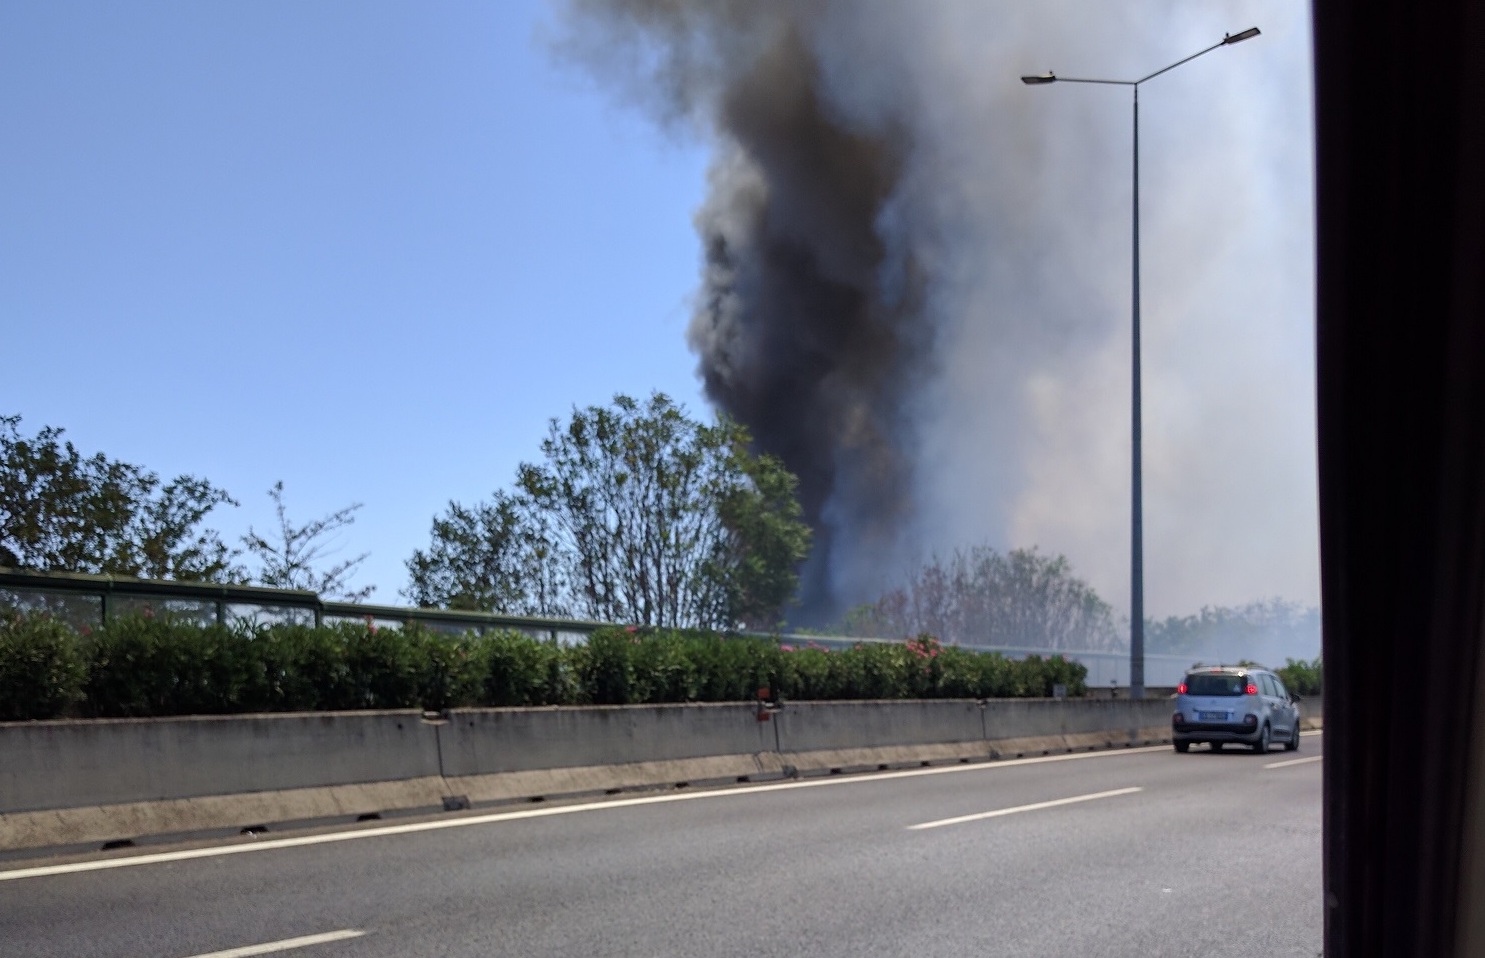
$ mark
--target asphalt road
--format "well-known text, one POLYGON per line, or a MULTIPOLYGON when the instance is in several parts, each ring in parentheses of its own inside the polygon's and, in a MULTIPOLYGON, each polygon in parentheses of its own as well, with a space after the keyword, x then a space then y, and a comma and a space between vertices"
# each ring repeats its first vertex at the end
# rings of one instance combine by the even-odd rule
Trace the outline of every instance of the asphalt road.
POLYGON ((1310 735, 1299 753, 1131 750, 702 791, 678 791, 583 805, 540 805, 343 830, 96 858, 47 870, 0 864, 0 954, 8 958, 244 958, 255 953, 307 958, 446 956, 918 956, 1317 956, 1321 950, 1321 737, 1310 735))

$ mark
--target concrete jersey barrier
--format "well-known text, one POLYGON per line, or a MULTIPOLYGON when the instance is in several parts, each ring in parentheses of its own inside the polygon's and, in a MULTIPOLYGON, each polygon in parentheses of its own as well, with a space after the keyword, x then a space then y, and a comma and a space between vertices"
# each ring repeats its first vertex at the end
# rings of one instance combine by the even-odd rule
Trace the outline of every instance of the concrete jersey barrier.
POLYGON ((289 821, 371 815, 389 811, 467 807, 473 803, 719 780, 753 780, 814 772, 1168 742, 1170 700, 1019 699, 788 703, 780 710, 764 710, 752 703, 454 710, 429 718, 415 711, 312 713, 121 720, 0 723, 0 851, 86 843, 289 821))
POLYGON ((439 776, 437 735, 417 711, 260 714, 240 716, 0 723, 0 812, 30 811, 321 787, 439 776))

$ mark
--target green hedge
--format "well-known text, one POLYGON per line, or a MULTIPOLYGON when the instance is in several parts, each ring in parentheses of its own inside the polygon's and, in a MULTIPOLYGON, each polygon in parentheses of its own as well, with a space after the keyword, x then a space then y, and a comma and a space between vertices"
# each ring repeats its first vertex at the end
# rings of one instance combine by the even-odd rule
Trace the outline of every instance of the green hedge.
POLYGON ((112 717, 356 709, 747 701, 765 686, 786 700, 1049 696, 1055 684, 1066 685, 1071 696, 1085 693, 1086 668, 1058 657, 1019 660, 944 646, 927 636, 905 643, 873 643, 833 652, 812 644, 798 649, 769 639, 683 631, 598 630, 583 645, 563 646, 516 632, 451 635, 413 625, 381 630, 367 624, 206 626, 172 616, 129 615, 82 634, 45 615, 0 615, 0 720, 39 719, 61 716, 112 717))
POLYGON ((0 721, 53 717, 67 711, 81 698, 83 684, 87 675, 87 665, 75 633, 65 625, 49 617, 24 615, 0 609, 0 721))
POLYGON ((1287 689, 1298 696, 1319 695, 1322 691, 1322 674, 1321 659, 1318 657, 1312 661, 1287 659, 1284 667, 1275 670, 1284 682, 1287 689))

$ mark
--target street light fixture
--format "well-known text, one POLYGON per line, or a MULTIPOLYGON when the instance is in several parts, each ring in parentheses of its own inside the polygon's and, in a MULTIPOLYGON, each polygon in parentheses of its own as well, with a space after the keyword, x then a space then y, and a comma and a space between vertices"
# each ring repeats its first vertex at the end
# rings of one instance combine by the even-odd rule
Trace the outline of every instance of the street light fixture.
POLYGON ((1022 83, 1033 86, 1064 82, 1127 86, 1133 89, 1133 188, 1132 275, 1132 441, 1130 667, 1130 693, 1132 698, 1143 699, 1145 690, 1144 685, 1142 456, 1140 333, 1138 89, 1141 84, 1222 46, 1227 46, 1261 35, 1256 26, 1235 34, 1227 34, 1220 42, 1136 80, 1120 80, 1059 77, 1051 71, 1043 75, 1021 76, 1022 83))

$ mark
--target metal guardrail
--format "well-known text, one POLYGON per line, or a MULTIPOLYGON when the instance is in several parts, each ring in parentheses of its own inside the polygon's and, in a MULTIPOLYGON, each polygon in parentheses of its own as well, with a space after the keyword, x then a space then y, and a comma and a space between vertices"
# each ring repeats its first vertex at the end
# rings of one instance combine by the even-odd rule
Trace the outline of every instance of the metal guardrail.
POLYGON ((366 621, 391 626, 415 622, 435 630, 456 632, 510 629, 557 638, 587 635, 609 623, 467 611, 427 609, 324 600, 314 592, 248 585, 144 579, 120 576, 26 571, 0 567, 0 605, 47 608, 74 625, 101 625, 117 614, 143 609, 167 610, 218 623, 248 619, 296 621, 319 625, 327 621, 366 621))
MULTIPOLYGON (((591 621, 329 601, 312 592, 249 585, 144 579, 121 576, 26 571, 0 567, 0 607, 7 604, 24 608, 45 608, 75 626, 98 626, 118 614, 149 609, 187 615, 204 622, 255 621, 296 621, 318 625, 328 621, 369 621, 380 626, 398 626, 411 621, 437 631, 456 632, 511 629, 575 643, 597 630, 614 624, 591 621)), ((1059 655, 1087 666, 1089 690, 1128 686, 1127 651, 1007 647, 961 643, 961 647, 980 652, 996 652, 1011 658, 1059 655)), ((1151 686, 1175 686, 1193 662, 1190 656, 1146 655, 1146 683, 1151 686)), ((752 633, 798 647, 813 644, 834 650, 862 643, 895 643, 903 639, 814 635, 752 633)))

